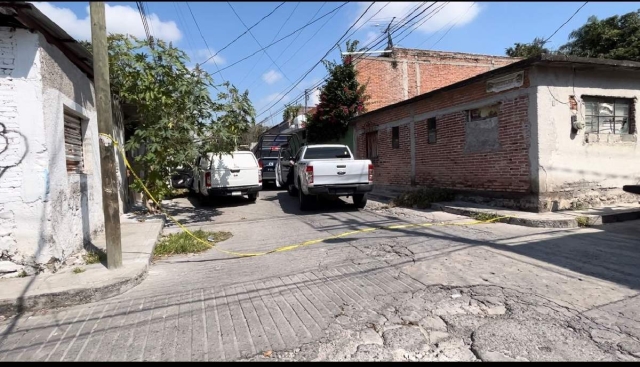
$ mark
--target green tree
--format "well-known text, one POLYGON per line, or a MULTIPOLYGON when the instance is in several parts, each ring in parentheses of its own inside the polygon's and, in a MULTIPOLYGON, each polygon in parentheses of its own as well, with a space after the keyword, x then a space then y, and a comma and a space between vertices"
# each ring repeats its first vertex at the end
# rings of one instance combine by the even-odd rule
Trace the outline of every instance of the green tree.
POLYGON ((510 57, 528 58, 540 55, 540 54, 549 53, 548 49, 544 47, 545 43, 544 38, 536 38, 530 43, 514 43, 514 46, 506 49, 506 55, 510 57))
POLYGON ((298 105, 289 105, 291 106, 287 106, 283 112, 283 120, 286 121, 290 122, 297 117, 297 115, 302 106, 298 105))
MULTIPOLYGON (((151 48, 148 40, 122 35, 109 35, 108 44, 111 90, 124 102, 135 106, 137 112, 124 123, 132 132, 125 144, 125 148, 135 156, 134 167, 140 173, 144 184, 156 199, 160 200, 172 191, 167 180, 177 166, 191 166, 198 155, 207 152, 230 152, 236 147, 237 139, 254 121, 255 111, 248 98, 248 92, 241 93, 228 82, 222 85, 214 85, 212 77, 197 65, 191 69, 185 65, 189 60, 186 53, 158 39, 151 48), (209 87, 218 90, 217 100, 213 101, 210 96, 209 87)), ((144 192, 138 181, 131 186, 137 191, 144 192)), ((91 45, 85 41, 84 46, 91 50, 91 45)), ((149 206, 149 210, 155 210, 154 206, 149 206)))
MULTIPOLYGON (((361 85, 357 80, 357 72, 351 55, 342 56, 341 64, 331 61, 322 61, 329 72, 329 78, 320 91, 320 101, 314 113, 307 116, 307 136, 309 142, 321 142, 330 141, 342 138, 347 132, 350 120, 355 116, 365 111, 365 102, 367 98, 365 94, 365 85, 361 85)), ((346 41, 346 49, 348 53, 358 51, 358 41, 346 41)))
POLYGON ((588 20, 586 24, 570 33, 568 43, 560 47, 560 52, 570 55, 585 57, 631 60, 634 61, 640 61, 640 10, 619 16, 617 15, 604 19, 600 20, 595 16, 591 16, 588 20))

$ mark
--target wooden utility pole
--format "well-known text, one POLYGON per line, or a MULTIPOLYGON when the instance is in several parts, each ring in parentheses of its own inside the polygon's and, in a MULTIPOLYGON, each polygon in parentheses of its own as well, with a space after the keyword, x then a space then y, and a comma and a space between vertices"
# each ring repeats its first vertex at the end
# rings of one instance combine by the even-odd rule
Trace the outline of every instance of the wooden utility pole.
MULTIPOLYGON (((90 2, 90 11, 93 59, 94 79, 99 133, 112 135, 113 131, 108 56, 108 50, 104 2, 90 2)), ((116 161, 114 145, 110 139, 100 136, 99 142, 101 169, 103 206, 107 254, 107 265, 109 269, 114 269, 122 266, 121 234, 119 210, 118 191, 116 173, 116 161)))

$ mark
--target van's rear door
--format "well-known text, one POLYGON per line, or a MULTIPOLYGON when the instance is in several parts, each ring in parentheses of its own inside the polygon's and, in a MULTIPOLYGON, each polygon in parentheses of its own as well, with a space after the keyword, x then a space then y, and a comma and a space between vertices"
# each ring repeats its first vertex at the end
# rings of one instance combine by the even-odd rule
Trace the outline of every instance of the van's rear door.
POLYGON ((212 176, 212 187, 228 187, 251 186, 255 186, 259 185, 259 167, 254 155, 251 152, 240 151, 230 154, 216 155, 212 155, 212 164, 211 168, 212 176))

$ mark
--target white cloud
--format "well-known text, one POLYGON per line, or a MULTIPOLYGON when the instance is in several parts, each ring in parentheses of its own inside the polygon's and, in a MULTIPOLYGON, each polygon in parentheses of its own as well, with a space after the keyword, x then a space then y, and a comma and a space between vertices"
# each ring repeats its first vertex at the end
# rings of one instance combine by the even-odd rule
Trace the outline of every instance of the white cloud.
POLYGON ((194 57, 191 57, 191 61, 196 62, 200 62, 206 60, 208 61, 203 64, 214 64, 221 65, 227 61, 221 56, 216 54, 215 56, 216 51, 212 49, 211 52, 206 48, 204 49, 199 49, 194 52, 194 57), (211 55, 215 55, 213 58, 209 59, 211 55))
POLYGON ((372 43, 377 38, 382 36, 380 32, 370 31, 368 32, 367 33, 366 38, 364 42, 361 42, 361 47, 366 46, 372 43))
MULTIPOLYGON (((418 30, 427 33, 432 33, 437 31, 444 27, 455 23, 456 27, 464 26, 474 20, 479 14, 481 9, 479 3, 463 2, 450 2, 441 8, 442 2, 428 2, 427 4, 419 8, 409 16, 409 20, 429 7, 425 12, 418 16, 408 24, 408 26, 419 20, 419 26, 418 30)), ((394 24, 402 19, 419 4, 415 2, 392 2, 386 3, 380 2, 376 2, 356 26, 359 26, 365 22, 374 14, 384 7, 364 28, 373 28, 378 20, 380 25, 387 25, 390 20, 395 17, 394 24)), ((372 2, 361 2, 359 6, 358 17, 372 2)), ((371 36, 370 32, 367 37, 371 36)))
MULTIPOLYGON (((32 2, 36 7, 66 31, 73 37, 79 40, 91 40, 89 6, 86 7, 86 17, 80 18, 71 10, 67 8, 58 7, 48 2, 32 2)), ((111 6, 105 3, 105 10, 107 29, 108 33, 116 33, 129 34, 139 38, 147 37, 138 10, 129 6, 117 5, 111 6)), ((155 37, 167 41, 177 41, 182 38, 182 34, 174 21, 163 21, 154 13, 146 15, 150 30, 155 37)))
POLYGON ((283 75, 280 73, 272 69, 273 70, 270 70, 266 73, 262 75, 262 79, 268 84, 270 85, 275 83, 282 79, 283 75))

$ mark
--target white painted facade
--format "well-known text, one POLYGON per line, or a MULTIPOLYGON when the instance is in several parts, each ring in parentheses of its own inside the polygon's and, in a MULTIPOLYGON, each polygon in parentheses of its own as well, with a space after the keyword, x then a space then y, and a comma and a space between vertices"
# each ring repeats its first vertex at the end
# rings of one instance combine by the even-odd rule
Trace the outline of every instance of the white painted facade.
MULTIPOLYGON (((63 261, 104 230, 100 170, 97 121, 93 82, 57 48, 49 44, 41 34, 27 30, 0 27, 0 121, 6 128, 7 145, 0 138, 0 246, 1 260, 27 266, 26 271, 63 261), (81 174, 67 173, 65 156, 64 119, 63 114, 65 110, 82 118, 84 170, 81 174)), ((119 178, 122 187, 124 173, 121 168, 119 178)))
POLYGON ((640 71, 618 70, 611 68, 602 68, 598 70, 566 67, 545 67, 532 71, 532 80, 535 90, 534 106, 530 106, 530 118, 533 130, 531 152, 537 156, 532 157, 532 173, 537 182, 541 201, 549 200, 548 205, 556 210, 570 209, 577 199, 584 205, 589 206, 619 202, 638 202, 638 197, 622 192, 622 186, 640 184, 640 150, 637 137, 640 90, 640 71), (586 133, 584 128, 575 133, 571 131, 571 118, 574 113, 578 121, 585 121, 585 105, 581 99, 586 96, 610 97, 630 99, 636 111, 635 116, 636 133, 623 135, 586 133), (573 95, 577 102, 577 111, 572 112, 568 102, 573 95))

